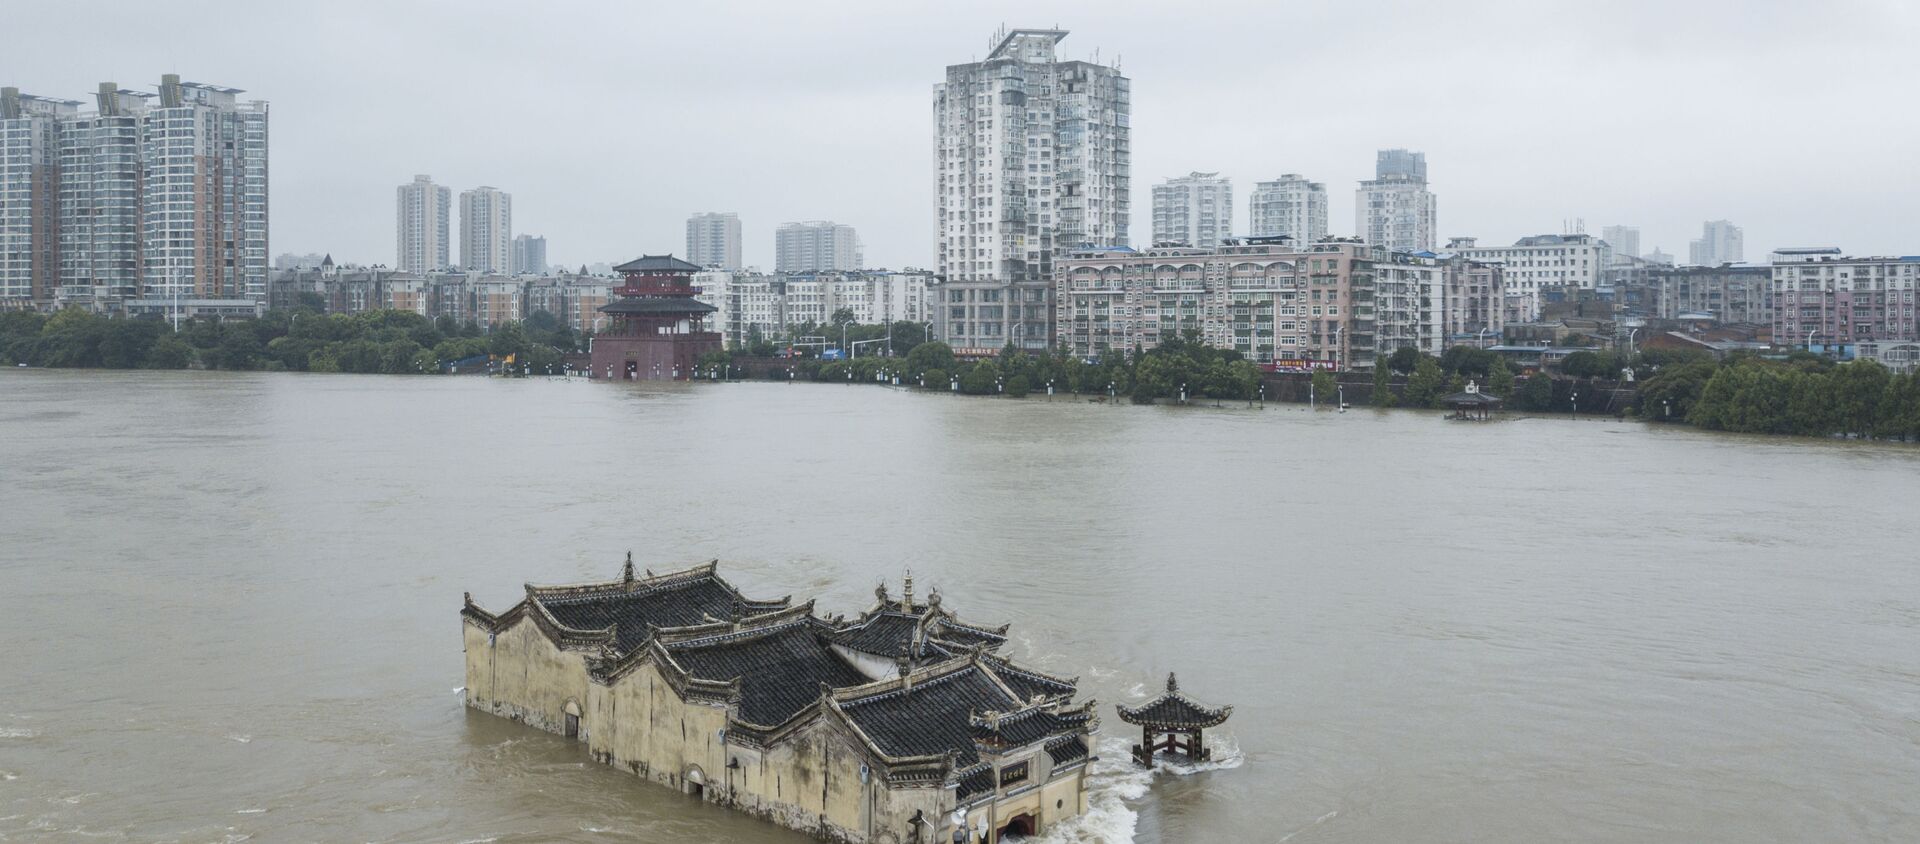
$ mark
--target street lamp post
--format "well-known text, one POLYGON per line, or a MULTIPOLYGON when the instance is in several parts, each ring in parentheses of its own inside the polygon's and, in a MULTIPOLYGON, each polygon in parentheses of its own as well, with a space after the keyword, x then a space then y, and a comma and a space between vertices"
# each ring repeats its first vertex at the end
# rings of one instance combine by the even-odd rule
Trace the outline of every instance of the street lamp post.
POLYGON ((1578 393, 1577 390, 1570 392, 1570 416, 1573 420, 1577 420, 1577 401, 1578 393))

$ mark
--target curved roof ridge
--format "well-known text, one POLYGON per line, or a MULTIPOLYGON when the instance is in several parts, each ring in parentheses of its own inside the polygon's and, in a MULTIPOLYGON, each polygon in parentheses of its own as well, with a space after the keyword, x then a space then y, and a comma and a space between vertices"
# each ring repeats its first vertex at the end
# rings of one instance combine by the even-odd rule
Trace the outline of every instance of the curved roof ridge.
POLYGON ((717 559, 693 567, 654 575, 649 569, 646 578, 633 578, 629 560, 629 567, 622 578, 612 580, 548 585, 528 583, 524 585, 528 595, 545 600, 586 600, 652 590, 665 586, 697 581, 706 577, 717 577, 717 559))
POLYGON ((781 610, 748 617, 735 621, 723 621, 677 628, 654 628, 652 637, 665 647, 685 649, 709 647, 751 640, 817 621, 813 616, 814 602, 810 601, 781 610))
POLYGON ((982 659, 996 670, 1004 670, 1036 679, 1068 687, 1077 690, 1078 677, 1066 677, 1053 674, 1018 664, 1012 658, 997 654, 982 652, 982 659))

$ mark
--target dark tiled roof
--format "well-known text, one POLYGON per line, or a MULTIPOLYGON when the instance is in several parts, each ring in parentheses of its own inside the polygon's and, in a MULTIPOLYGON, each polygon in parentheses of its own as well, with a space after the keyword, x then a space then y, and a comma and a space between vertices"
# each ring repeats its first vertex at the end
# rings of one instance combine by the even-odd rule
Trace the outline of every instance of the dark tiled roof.
POLYGON ((875 614, 859 624, 845 628, 833 634, 833 640, 851 649, 865 653, 889 657, 904 655, 918 619, 898 613, 887 612, 875 614))
POLYGON ((994 719, 974 718, 975 736, 985 743, 996 738, 1007 747, 1016 747, 1028 744, 1072 728, 1076 723, 1046 710, 1028 709, 994 719))
POLYGON ((1085 743, 1077 737, 1072 737, 1067 739, 1057 741, 1047 744, 1046 750, 1055 767, 1069 764, 1086 758, 1088 754, 1085 743))
POLYGON ((645 255, 612 268, 615 273, 631 273, 657 271, 698 272, 703 268, 698 265, 669 255, 654 256, 645 255))
POLYGON ((663 628, 696 625, 713 619, 727 619, 733 614, 735 593, 716 577, 708 576, 691 580, 642 588, 632 593, 567 597, 536 597, 552 616, 566 627, 596 631, 617 624, 617 646, 623 654, 646 640, 649 624, 663 628))
POLYGON ((720 681, 740 680, 741 699, 739 717, 752 724, 775 727, 818 700, 822 683, 838 688, 867 683, 867 678, 832 654, 809 620, 799 620, 766 630, 667 645, 673 660, 695 678, 720 681))
MULTIPOLYGON (((906 656, 915 628, 928 610, 917 606, 915 615, 892 609, 873 612, 862 620, 844 627, 833 635, 834 641, 856 651, 887 657, 906 656)), ((944 616, 937 615, 929 624, 927 639, 947 642, 964 649, 976 645, 996 646, 1005 641, 1005 637, 990 630, 957 623, 944 616)), ((922 652, 914 656, 945 655, 950 651, 929 641, 923 643, 922 652)))
POLYGON ((1030 701, 1036 696, 1050 697, 1072 694, 1076 689, 1075 684, 1020 668, 1007 662, 997 662, 995 666, 996 674, 1011 688, 1020 695, 1023 702, 1030 701))
POLYGON ((1005 636, 986 629, 944 621, 939 627, 937 634, 938 638, 968 647, 978 644, 993 647, 1005 642, 1005 636))
POLYGON ((888 757, 906 757, 936 755, 958 750, 961 765, 969 765, 977 761, 969 715, 975 712, 1011 710, 1017 706, 983 669, 972 666, 916 683, 908 690, 893 690, 868 698, 844 701, 839 705, 888 757))
POLYGON ((688 296, 683 297, 644 297, 620 298, 598 308, 599 312, 613 314, 668 314, 697 313, 702 314, 717 311, 715 307, 688 296))
POLYGON ((995 781, 995 772, 992 766, 987 764, 982 764, 977 769, 967 772, 959 778, 957 792, 958 799, 963 802, 973 795, 990 792, 994 789, 995 781))

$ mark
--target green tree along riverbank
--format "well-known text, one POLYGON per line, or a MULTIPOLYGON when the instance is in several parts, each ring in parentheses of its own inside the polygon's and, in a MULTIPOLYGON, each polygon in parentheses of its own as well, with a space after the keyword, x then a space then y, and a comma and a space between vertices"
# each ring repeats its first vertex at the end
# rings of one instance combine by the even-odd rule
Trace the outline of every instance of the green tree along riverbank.
POLYGON ((261 319, 183 322, 178 333, 166 321, 112 317, 70 309, 52 315, 19 311, 0 314, 0 356, 10 365, 81 368, 275 370, 405 374, 441 372, 447 363, 484 355, 511 356, 540 373, 559 366, 563 355, 576 349, 577 337, 550 314, 539 311, 523 322, 506 323, 485 334, 475 323, 460 324, 446 317, 435 320, 407 311, 373 311, 352 315, 324 315, 307 308, 269 311, 261 319))
MULTIPOLYGON (((766 370, 765 376, 776 380, 801 379, 829 382, 890 383, 897 374, 901 384, 973 395, 1003 394, 1016 397, 1053 387, 1055 391, 1126 397, 1139 404, 1179 396, 1183 390, 1191 398, 1246 400, 1259 395, 1261 370, 1234 351, 1211 348, 1193 340, 1177 339, 1119 361, 1088 362, 1056 351, 1034 355, 1010 346, 994 357, 970 362, 958 361, 947 344, 935 341, 917 344, 903 357, 862 357, 844 361, 798 360, 766 370)), ((737 352, 716 352, 701 358, 700 368, 708 373, 733 361, 737 352)))

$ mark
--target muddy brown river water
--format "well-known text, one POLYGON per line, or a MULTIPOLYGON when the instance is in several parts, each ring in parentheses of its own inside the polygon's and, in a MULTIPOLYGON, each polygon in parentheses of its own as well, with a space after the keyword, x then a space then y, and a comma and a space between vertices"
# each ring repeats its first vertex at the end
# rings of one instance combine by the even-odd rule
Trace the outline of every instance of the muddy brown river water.
POLYGON ((461 707, 460 594, 505 608, 525 583, 612 578, 625 551, 657 570, 713 559, 751 594, 818 596, 824 611, 855 612, 907 566, 969 619, 1014 624, 1010 654, 1080 681, 1108 715, 1093 814, 1055 840, 1170 842, 1920 841, 1920 448, 1729 436, 1606 421, 1528 420, 1473 425, 1408 411, 1112 407, 1072 401, 972 399, 839 385, 609 385, 570 381, 278 374, 56 372, 0 371, 0 841, 273 842, 799 842, 805 839, 597 766, 569 742, 461 707), (1236 705, 1211 770, 1132 772, 1111 703, 1141 700, 1173 669, 1194 695, 1236 705))

